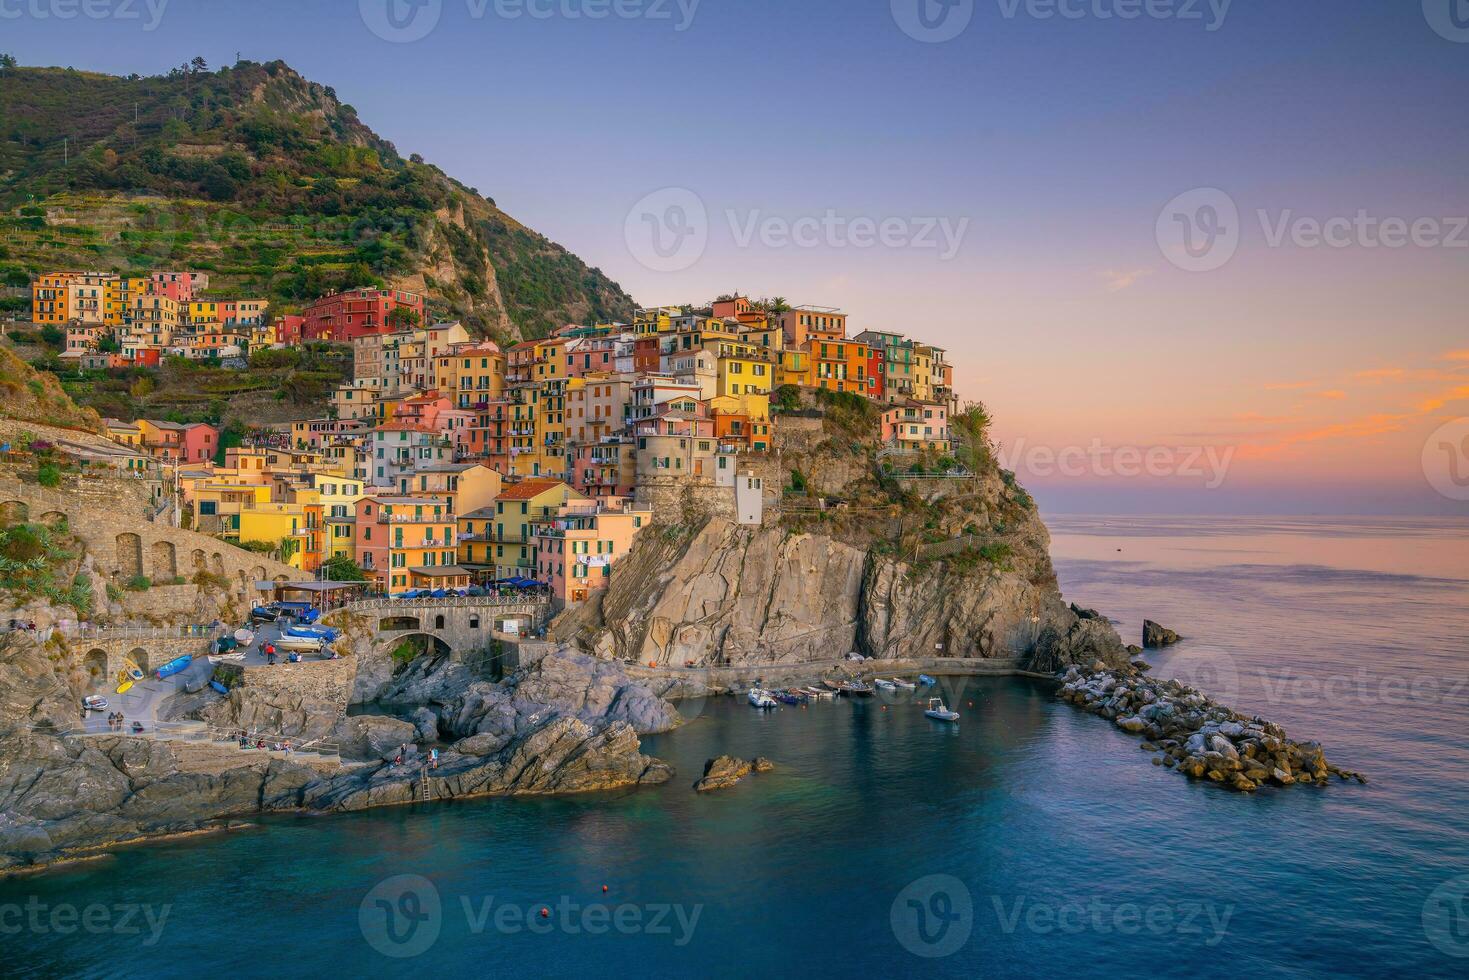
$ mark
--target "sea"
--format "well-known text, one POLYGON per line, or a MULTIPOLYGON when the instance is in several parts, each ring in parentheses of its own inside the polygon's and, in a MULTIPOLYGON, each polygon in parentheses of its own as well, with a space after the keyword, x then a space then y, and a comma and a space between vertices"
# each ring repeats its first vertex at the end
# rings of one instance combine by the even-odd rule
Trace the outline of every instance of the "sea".
POLYGON ((1283 724, 1295 739, 1320 741, 1332 763, 1365 773, 1370 781, 1235 793, 1155 766, 1136 738, 1055 698, 1052 683, 1017 678, 941 679, 936 693, 962 714, 956 725, 926 719, 920 693, 758 711, 730 697, 684 704, 690 725, 644 740, 644 751, 674 763, 678 775, 664 786, 575 797, 473 800, 335 816, 275 816, 226 834, 143 844, 52 873, 0 882, 0 972, 8 977, 705 976, 1043 977, 1064 976, 1469 977, 1469 521, 1350 518, 1051 517, 1055 563, 1065 597, 1112 617, 1126 640, 1138 642, 1144 617, 1179 631, 1182 643, 1147 655, 1155 672, 1204 684, 1242 710, 1283 724), (718 793, 690 789, 708 758, 723 754, 769 757, 777 767, 718 793))

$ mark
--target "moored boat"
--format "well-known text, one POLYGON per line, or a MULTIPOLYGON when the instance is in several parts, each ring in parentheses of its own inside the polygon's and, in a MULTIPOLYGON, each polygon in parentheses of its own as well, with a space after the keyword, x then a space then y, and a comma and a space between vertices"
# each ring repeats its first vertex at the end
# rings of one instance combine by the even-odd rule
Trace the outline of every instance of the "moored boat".
POLYGON ((798 704, 805 703, 808 699, 806 696, 798 691, 790 690, 778 690, 770 693, 779 701, 788 704, 798 704))
POLYGON ((917 685, 914 682, 895 677, 890 680, 897 688, 905 690, 915 690, 917 685))
POLYGON ((882 678, 876 678, 873 682, 876 688, 887 691, 896 690, 897 686, 893 681, 882 678))
POLYGON ((960 717, 959 713, 948 708, 940 698, 931 698, 928 703, 928 707, 924 713, 928 718, 949 722, 957 722, 960 717))
POLYGON ((874 690, 872 686, 860 681, 845 681, 840 683, 839 692, 849 696, 864 697, 870 697, 874 694, 874 690))
POLYGON ((918 683, 923 686, 932 686, 937 683, 935 678, 926 674, 920 674, 918 678, 918 683))
POLYGON ((747 695, 750 704, 755 707, 763 709, 774 708, 777 703, 774 697, 768 692, 759 688, 751 688, 747 695))

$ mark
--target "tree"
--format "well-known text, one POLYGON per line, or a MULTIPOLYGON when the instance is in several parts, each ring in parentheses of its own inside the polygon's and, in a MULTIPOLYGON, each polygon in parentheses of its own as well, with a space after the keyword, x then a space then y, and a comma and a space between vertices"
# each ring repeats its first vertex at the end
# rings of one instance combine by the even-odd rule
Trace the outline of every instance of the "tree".
POLYGON ((988 429, 992 421, 987 410, 981 402, 966 403, 962 410, 951 417, 950 422, 955 444, 954 453, 958 460, 973 474, 978 474, 989 460, 988 429))
POLYGON ((420 323, 420 318, 417 312, 405 306, 397 306, 387 314, 386 322, 389 327, 395 330, 417 328, 420 323))
POLYGON ((330 581, 357 582, 368 580, 364 571, 350 558, 344 555, 336 555, 323 562, 321 566, 321 571, 324 578, 330 581))
POLYGON ((201 56, 195 56, 188 65, 189 70, 195 73, 202 73, 208 70, 207 61, 201 56))
POLYGON ((18 67, 18 62, 14 55, 7 53, 0 53, 0 74, 8 72, 18 67))

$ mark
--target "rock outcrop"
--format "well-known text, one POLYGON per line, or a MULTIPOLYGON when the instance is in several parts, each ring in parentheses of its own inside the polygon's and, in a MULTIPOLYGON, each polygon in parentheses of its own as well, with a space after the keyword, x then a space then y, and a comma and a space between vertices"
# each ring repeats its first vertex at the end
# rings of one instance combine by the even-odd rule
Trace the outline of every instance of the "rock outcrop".
POLYGON ((1080 616, 1062 600, 1049 567, 1012 568, 938 561, 915 565, 868 551, 824 535, 792 533, 776 527, 748 528, 715 519, 684 539, 653 533, 643 535, 603 596, 556 622, 558 634, 583 636, 588 647, 601 656, 670 665, 726 666, 838 660, 852 649, 876 659, 919 656, 1016 659, 1033 669, 1048 670, 1099 659, 1120 664, 1127 658, 1120 640, 1105 618, 1080 616))
POLYGON ((28 635, 0 636, 0 870, 60 859, 86 849, 152 836, 198 831, 250 813, 282 809, 349 810, 422 799, 425 774, 431 800, 498 794, 570 793, 663 782, 673 776, 670 766, 640 753, 639 732, 668 729, 678 721, 674 707, 625 676, 619 666, 572 653, 552 656, 498 684, 477 679, 454 664, 425 661, 402 673, 396 690, 426 699, 405 708, 405 717, 344 714, 353 679, 345 661, 322 662, 320 678, 301 669, 296 691, 285 673, 248 672, 243 682, 202 710, 206 718, 223 727, 257 728, 284 735, 338 741, 343 764, 302 756, 289 757, 236 747, 234 742, 175 742, 125 736, 64 737, 47 732, 71 728, 75 703, 66 661, 28 635), (459 739, 441 752, 435 769, 415 744, 443 734, 459 739), (393 763, 405 743, 410 749, 402 765, 393 763))
POLYGON ((731 787, 753 772, 765 772, 774 769, 774 763, 762 756, 746 761, 726 754, 709 760, 705 766, 703 774, 693 785, 694 791, 703 792, 731 787))
POLYGON ((1181 639, 1178 633, 1151 620, 1144 620, 1142 631, 1143 648, 1148 649, 1161 648, 1175 644, 1181 639))

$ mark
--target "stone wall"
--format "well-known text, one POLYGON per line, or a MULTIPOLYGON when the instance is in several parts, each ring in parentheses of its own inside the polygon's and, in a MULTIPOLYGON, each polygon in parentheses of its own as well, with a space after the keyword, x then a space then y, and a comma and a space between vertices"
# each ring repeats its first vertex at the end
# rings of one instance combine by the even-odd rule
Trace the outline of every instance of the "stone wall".
POLYGON ((50 490, 8 478, 0 478, 0 508, 12 519, 43 521, 65 514, 72 533, 82 540, 95 558, 99 572, 118 585, 139 574, 164 583, 178 577, 190 579, 202 571, 227 580, 233 592, 249 594, 257 580, 298 577, 301 573, 290 566, 209 536, 147 520, 149 494, 141 480, 87 475, 58 490, 50 490))

